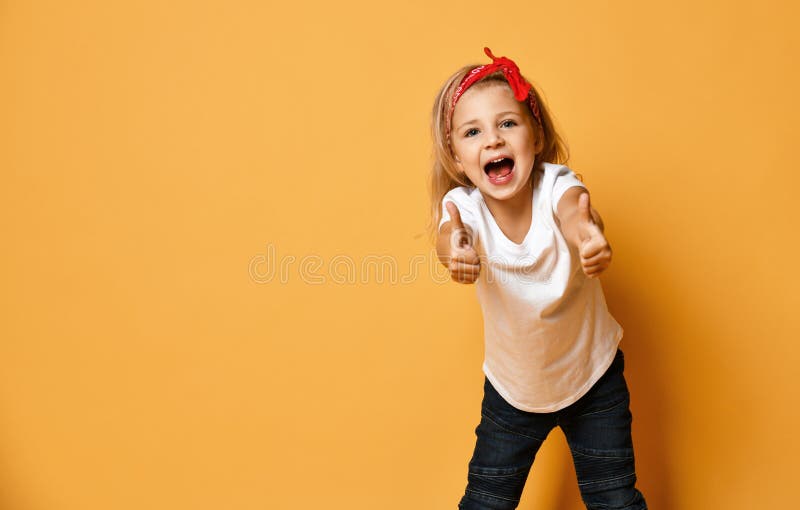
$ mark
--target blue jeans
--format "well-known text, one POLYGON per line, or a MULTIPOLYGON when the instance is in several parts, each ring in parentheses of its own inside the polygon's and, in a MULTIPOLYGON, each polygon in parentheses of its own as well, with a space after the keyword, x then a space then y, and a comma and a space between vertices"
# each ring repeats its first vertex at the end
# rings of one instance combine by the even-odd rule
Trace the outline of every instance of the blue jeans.
POLYGON ((612 365, 586 395, 568 407, 552 413, 533 413, 520 410, 507 403, 489 382, 485 380, 480 423, 476 429, 477 442, 468 470, 468 485, 458 507, 462 510, 511 510, 517 507, 536 453, 553 427, 560 426, 565 435, 574 461, 580 492, 588 510, 613 509, 642 510, 647 508, 644 498, 635 487, 636 480, 631 432, 632 417, 629 409, 630 395, 623 375, 624 355, 619 349, 612 365))

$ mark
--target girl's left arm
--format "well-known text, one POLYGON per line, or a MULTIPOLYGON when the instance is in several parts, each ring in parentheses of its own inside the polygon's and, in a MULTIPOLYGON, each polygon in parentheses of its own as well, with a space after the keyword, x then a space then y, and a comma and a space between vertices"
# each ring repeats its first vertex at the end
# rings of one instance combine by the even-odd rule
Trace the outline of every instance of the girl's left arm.
POLYGON ((562 232, 568 243, 578 249, 583 271, 589 277, 597 277, 610 265, 612 254, 611 248, 604 234, 604 225, 601 217, 590 205, 589 193, 584 187, 574 186, 565 191, 559 201, 557 208, 557 214, 562 232))

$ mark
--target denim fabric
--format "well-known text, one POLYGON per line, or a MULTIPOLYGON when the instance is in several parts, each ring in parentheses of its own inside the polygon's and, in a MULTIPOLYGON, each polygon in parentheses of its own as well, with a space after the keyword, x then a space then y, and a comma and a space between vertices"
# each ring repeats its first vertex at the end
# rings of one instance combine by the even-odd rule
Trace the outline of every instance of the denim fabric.
POLYGON ((468 485, 458 507, 462 510, 511 510, 517 507, 536 453, 551 430, 558 425, 564 433, 573 457, 580 491, 587 510, 613 509, 642 510, 647 508, 644 498, 635 487, 636 480, 631 432, 632 417, 629 408, 630 397, 624 377, 624 355, 619 349, 613 363, 597 383, 578 401, 559 411, 551 413, 533 413, 520 410, 508 404, 486 378, 480 423, 476 429, 477 442, 468 469, 468 485))

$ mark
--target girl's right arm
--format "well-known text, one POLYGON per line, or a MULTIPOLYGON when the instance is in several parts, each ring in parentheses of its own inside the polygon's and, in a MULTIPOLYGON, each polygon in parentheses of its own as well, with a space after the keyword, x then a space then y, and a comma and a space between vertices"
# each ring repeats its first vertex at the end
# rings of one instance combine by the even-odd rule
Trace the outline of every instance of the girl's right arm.
POLYGON ((458 283, 470 284, 476 281, 480 272, 480 260, 473 244, 474 235, 471 228, 463 224, 458 207, 452 202, 447 202, 446 206, 452 220, 444 223, 440 229, 437 240, 437 255, 441 263, 450 270, 452 279, 458 283))

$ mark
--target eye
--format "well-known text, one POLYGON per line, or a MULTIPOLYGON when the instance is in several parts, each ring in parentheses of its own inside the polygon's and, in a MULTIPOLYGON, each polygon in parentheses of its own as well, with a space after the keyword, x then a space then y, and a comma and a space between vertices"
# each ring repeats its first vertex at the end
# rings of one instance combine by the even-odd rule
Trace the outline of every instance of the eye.
POLYGON ((511 127, 517 125, 515 121, 509 119, 502 122, 501 125, 503 127, 511 127))
POLYGON ((465 137, 469 137, 473 136, 478 133, 478 132, 477 128, 472 128, 467 131, 464 134, 465 137))

